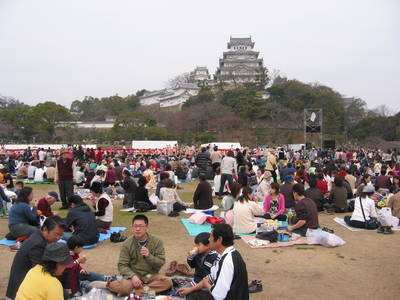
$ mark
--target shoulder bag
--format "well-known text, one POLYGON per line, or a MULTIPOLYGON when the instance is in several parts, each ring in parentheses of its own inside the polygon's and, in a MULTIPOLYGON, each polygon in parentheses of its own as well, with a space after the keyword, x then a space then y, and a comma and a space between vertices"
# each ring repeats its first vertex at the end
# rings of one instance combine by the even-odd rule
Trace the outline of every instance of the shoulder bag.
POLYGON ((362 203, 361 197, 359 197, 360 204, 362 213, 365 221, 365 227, 367 230, 371 230, 376 229, 380 226, 380 224, 376 218, 370 217, 370 219, 368 220, 366 219, 362 203))

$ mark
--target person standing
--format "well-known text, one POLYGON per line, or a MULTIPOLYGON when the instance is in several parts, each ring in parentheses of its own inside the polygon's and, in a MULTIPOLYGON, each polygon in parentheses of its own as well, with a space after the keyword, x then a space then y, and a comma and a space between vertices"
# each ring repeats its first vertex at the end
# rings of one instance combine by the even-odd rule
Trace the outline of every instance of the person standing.
POLYGON ((274 182, 277 182, 277 172, 276 174, 277 166, 277 161, 275 153, 275 149, 271 149, 266 159, 266 165, 265 170, 270 171, 272 175, 274 182))
POLYGON ((59 192, 62 203, 61 209, 68 209, 69 207, 68 199, 73 195, 73 185, 76 181, 76 168, 75 163, 69 156, 69 151, 64 148, 60 150, 60 157, 57 161, 56 166, 55 178, 55 182, 58 183, 59 188, 59 192))
POLYGON ((218 262, 212 267, 209 275, 196 285, 192 287, 182 288, 178 290, 178 294, 185 295, 187 300, 197 299, 232 300, 248 300, 249 296, 248 279, 246 265, 240 254, 233 246, 233 234, 232 227, 227 224, 215 224, 210 235, 209 242, 210 249, 216 251, 219 257, 218 262))
POLYGON ((206 153, 206 148, 202 146, 201 151, 197 156, 196 159, 196 164, 199 169, 199 174, 203 174, 206 175, 209 164, 211 161, 209 154, 206 153))
POLYGON ((213 150, 214 150, 211 154, 211 160, 213 171, 213 175, 215 175, 217 168, 220 167, 222 158, 222 156, 218 150, 218 147, 216 146, 214 146, 213 150))
POLYGON ((228 182, 230 186, 231 187, 233 183, 233 175, 238 173, 237 172, 237 166, 236 159, 234 158, 234 154, 232 150, 228 151, 227 156, 222 159, 221 166, 221 182, 219 192, 219 197, 222 198, 222 195, 226 180, 228 180, 228 182))

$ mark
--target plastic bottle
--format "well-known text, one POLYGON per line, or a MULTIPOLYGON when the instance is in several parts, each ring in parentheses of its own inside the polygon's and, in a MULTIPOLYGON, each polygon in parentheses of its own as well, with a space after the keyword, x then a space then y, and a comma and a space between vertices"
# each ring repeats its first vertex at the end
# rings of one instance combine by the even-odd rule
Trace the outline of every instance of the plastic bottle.
POLYGON ((146 284, 146 287, 145 285, 143 289, 144 291, 143 300, 147 300, 151 299, 149 297, 149 288, 146 284))
POLYGON ((154 290, 149 290, 148 295, 148 300, 156 300, 156 294, 154 290))

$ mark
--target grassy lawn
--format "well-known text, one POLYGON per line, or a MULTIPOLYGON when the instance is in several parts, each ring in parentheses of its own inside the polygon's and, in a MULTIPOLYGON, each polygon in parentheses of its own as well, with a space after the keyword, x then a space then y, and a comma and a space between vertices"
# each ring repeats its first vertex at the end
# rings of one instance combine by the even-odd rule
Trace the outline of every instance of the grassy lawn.
MULTIPOLYGON (((235 241, 235 246, 242 255, 247 265, 249 280, 258 279, 262 280, 264 285, 264 292, 252 295, 252 299, 328 299, 396 299, 400 293, 400 287, 399 283, 400 271, 396 259, 400 252, 400 232, 390 235, 382 235, 375 232, 352 232, 340 226, 332 220, 335 216, 320 214, 320 225, 334 229, 335 233, 347 241, 346 245, 336 249, 317 246, 302 246, 273 249, 252 249, 240 240, 235 241), (378 280, 380 284, 374 284, 378 280)), ((194 238, 189 236, 179 218, 190 216, 182 213, 180 217, 169 217, 153 212, 146 213, 150 220, 150 232, 158 236, 163 240, 166 251, 167 265, 172 260, 185 263, 187 250, 192 247, 194 238)), ((107 274, 118 274, 117 263, 121 244, 115 244, 107 240, 95 248, 83 251, 88 259, 85 268, 91 271, 107 274)), ((1 257, 0 262, 0 297, 4 297, 9 275, 9 270, 15 253, 9 251, 8 247, 0 246, 0 253, 1 257)), ((129 229, 122 234, 130 235, 130 225, 134 213, 119 212, 122 206, 122 200, 115 200, 114 205, 114 226, 123 226, 129 229)), ((197 182, 182 184, 178 192, 182 200, 190 203, 197 182)), ((57 185, 31 185, 34 189, 34 199, 39 199, 52 190, 58 191, 57 185)), ((0 219, 0 239, 8 232, 7 219, 0 219)), ((56 203, 53 210, 57 211, 60 204, 56 203)), ((67 211, 60 211, 60 216, 65 216, 67 211)), ((214 204, 220 204, 215 199, 214 204)), ((161 272, 167 269, 165 265, 161 272)), ((345 216, 340 213, 339 217, 345 216)))

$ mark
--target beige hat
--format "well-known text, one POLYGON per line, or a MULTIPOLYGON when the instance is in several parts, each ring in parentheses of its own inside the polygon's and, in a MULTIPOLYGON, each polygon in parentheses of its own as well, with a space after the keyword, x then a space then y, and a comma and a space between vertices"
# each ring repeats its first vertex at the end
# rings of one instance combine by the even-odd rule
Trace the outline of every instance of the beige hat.
POLYGON ((64 148, 61 148, 60 151, 60 155, 64 154, 65 153, 69 153, 68 149, 64 148))

